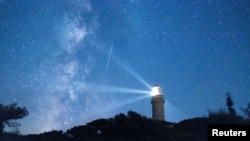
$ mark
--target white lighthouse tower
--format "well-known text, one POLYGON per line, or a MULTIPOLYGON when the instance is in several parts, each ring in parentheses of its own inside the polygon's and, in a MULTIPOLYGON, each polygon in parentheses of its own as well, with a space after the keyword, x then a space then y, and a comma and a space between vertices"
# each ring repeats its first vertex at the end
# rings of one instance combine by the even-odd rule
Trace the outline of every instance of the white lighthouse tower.
POLYGON ((157 86, 156 86, 152 88, 151 92, 152 100, 151 98, 152 110, 152 119, 154 120, 161 121, 165 121, 165 114, 164 105, 165 101, 164 96, 163 96, 161 87, 157 86))

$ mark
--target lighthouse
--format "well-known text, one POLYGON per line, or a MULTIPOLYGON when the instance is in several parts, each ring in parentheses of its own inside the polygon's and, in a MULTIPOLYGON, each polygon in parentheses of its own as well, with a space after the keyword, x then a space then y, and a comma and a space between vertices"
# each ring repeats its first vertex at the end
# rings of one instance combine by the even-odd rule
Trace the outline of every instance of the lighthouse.
POLYGON ((165 101, 164 96, 163 96, 161 87, 157 86, 153 87, 152 86, 151 92, 152 100, 151 98, 152 110, 152 119, 158 121, 165 121, 165 116, 164 105, 165 101))

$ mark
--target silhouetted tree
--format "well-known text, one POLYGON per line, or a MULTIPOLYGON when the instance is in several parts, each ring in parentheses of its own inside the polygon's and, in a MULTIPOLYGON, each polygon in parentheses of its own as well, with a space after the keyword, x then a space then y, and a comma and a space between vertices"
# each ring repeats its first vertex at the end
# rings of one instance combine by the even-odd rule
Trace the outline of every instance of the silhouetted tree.
POLYGON ((242 112, 245 114, 247 119, 250 120, 250 101, 245 109, 241 108, 242 112))
POLYGON ((227 96, 226 101, 229 113, 229 114, 234 115, 236 115, 236 112, 234 108, 233 109, 233 104, 234 104, 229 93, 226 93, 227 96))
POLYGON ((17 119, 20 119, 28 115, 29 114, 26 108, 24 107, 19 107, 18 108, 17 103, 15 103, 5 106, 1 104, 0 105, 0 134, 3 133, 3 130, 5 126, 6 125, 10 127, 16 127, 21 125, 16 122, 17 119))

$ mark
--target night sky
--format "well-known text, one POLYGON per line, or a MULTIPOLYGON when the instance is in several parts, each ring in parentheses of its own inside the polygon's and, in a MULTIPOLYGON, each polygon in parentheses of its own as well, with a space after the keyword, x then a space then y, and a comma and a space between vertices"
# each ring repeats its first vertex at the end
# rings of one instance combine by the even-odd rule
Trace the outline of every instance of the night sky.
POLYGON ((150 87, 157 85, 162 87, 163 93, 166 100, 165 107, 166 121, 177 122, 185 119, 202 116, 207 116, 209 110, 215 110, 221 107, 226 109, 226 92, 230 93, 234 103, 234 107, 239 115, 242 114, 240 108, 245 108, 250 99, 250 0, 244 0, 125 0, 38 0, 0 0, 0 103, 7 105, 16 102, 21 106, 25 106, 30 114, 26 117, 17 121, 22 124, 20 130, 22 134, 37 133, 53 130, 65 130, 76 126, 85 124, 95 119, 112 117, 120 113, 126 113, 131 110, 151 118, 150 87))

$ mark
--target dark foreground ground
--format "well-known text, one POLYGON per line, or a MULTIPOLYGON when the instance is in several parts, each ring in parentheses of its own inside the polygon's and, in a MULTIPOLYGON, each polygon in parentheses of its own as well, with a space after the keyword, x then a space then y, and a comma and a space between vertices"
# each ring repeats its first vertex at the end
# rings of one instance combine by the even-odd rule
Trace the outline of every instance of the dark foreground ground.
POLYGON ((216 125, 220 124, 225 125, 235 124, 240 125, 250 125, 250 120, 236 115, 231 115, 227 113, 217 113, 211 114, 207 117, 201 117, 190 119, 184 120, 178 123, 172 123, 164 121, 154 121, 151 119, 132 111, 130 111, 126 114, 119 114, 112 118, 106 119, 101 119, 95 120, 85 125, 77 126, 67 130, 66 132, 56 130, 39 134, 29 135, 21 135, 6 133, 0 135, 0 141, 207 141, 208 125, 216 125))

